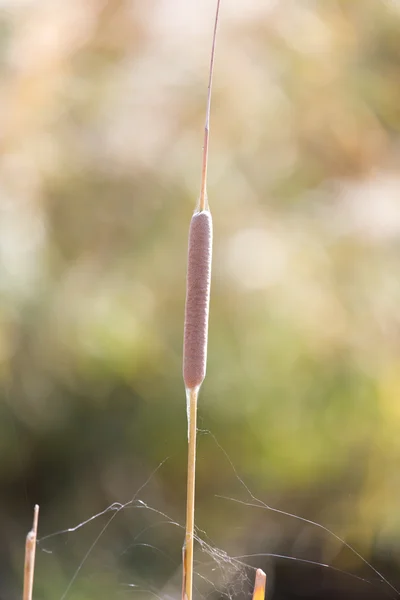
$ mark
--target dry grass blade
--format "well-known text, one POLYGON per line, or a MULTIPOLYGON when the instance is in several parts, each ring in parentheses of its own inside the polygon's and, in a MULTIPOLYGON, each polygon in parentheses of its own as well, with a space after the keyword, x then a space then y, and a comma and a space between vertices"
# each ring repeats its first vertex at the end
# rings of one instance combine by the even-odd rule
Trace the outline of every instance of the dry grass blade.
POLYGON ((254 590, 253 593, 252 600, 264 600, 265 598, 266 579, 266 575, 261 569, 257 569, 256 573, 254 590))
POLYGON ((23 600, 32 600, 35 564, 36 545, 38 528, 39 506, 35 504, 32 530, 28 534, 26 539, 25 554, 24 577, 23 600))

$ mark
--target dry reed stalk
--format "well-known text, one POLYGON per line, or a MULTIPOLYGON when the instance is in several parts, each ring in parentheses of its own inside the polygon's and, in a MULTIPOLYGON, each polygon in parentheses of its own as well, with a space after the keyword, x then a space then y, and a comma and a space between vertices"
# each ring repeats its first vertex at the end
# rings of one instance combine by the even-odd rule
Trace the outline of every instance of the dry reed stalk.
POLYGON ((39 506, 35 504, 34 510, 33 525, 31 530, 28 534, 26 539, 25 554, 24 575, 23 596, 23 600, 32 600, 34 576, 36 546, 38 525, 39 511, 39 506))
POLYGON ((188 457, 186 521, 185 540, 183 550, 183 579, 182 600, 192 600, 195 497, 196 438, 197 430, 197 403, 199 390, 206 373, 209 304, 211 273, 212 243, 212 219, 208 204, 207 193, 207 178, 210 112, 212 81, 220 1, 218 0, 216 9, 209 74, 201 179, 199 202, 190 224, 184 333, 183 374, 186 391, 188 427, 188 457))
POLYGON ((266 575, 261 569, 257 569, 256 573, 255 582, 253 593, 252 600, 264 600, 265 598, 266 579, 266 575))

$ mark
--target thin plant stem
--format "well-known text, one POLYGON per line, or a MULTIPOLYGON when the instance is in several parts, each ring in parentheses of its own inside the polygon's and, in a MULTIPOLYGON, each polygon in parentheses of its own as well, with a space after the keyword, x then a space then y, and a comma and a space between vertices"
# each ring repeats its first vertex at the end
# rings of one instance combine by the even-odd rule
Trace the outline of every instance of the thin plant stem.
POLYGON ((34 509, 33 524, 32 529, 28 534, 26 539, 25 554, 24 577, 23 596, 23 600, 32 600, 35 564, 36 545, 38 528, 39 506, 35 505, 34 509))
POLYGON ((185 533, 185 543, 183 553, 183 600, 192 600, 193 578, 193 560, 194 538, 195 493, 196 450, 197 424, 197 410, 198 388, 187 390, 188 398, 188 461, 187 484, 186 530, 185 533))
POLYGON ((207 182, 208 156, 209 138, 209 126, 210 120, 211 98, 212 84, 214 65, 216 38, 220 4, 220 0, 218 0, 217 3, 216 14, 214 28, 211 54, 209 76, 207 100, 206 117, 204 134, 202 168, 201 181, 201 187, 199 201, 199 212, 203 211, 208 209, 207 188, 206 190, 207 182))

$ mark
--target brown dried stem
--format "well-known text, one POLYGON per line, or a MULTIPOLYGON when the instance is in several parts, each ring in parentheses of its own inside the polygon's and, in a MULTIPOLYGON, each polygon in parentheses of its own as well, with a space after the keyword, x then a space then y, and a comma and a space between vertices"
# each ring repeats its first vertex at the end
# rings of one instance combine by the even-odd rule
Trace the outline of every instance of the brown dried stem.
POLYGON ((266 579, 266 575, 261 569, 257 569, 256 573, 254 590, 253 593, 252 600, 264 600, 265 598, 266 579))
POLYGON ((192 600, 193 578, 193 560, 194 538, 195 493, 195 477, 196 455, 197 419, 197 408, 198 388, 187 390, 189 403, 188 410, 188 418, 189 422, 188 433, 188 458, 187 491, 186 524, 185 541, 183 555, 183 600, 192 600))
POLYGON ((38 525, 39 511, 39 506, 35 504, 32 530, 28 534, 26 539, 25 554, 24 577, 23 596, 23 600, 32 600, 34 576, 36 546, 38 525))

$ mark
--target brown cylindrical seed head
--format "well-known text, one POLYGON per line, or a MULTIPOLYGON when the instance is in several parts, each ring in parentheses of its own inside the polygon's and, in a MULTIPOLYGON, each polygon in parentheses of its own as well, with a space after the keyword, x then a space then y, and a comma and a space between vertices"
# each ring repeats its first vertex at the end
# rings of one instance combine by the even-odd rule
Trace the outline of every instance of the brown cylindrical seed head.
POLYGON ((203 381, 206 373, 209 304, 211 275, 212 241, 212 219, 210 211, 203 211, 194 214, 191 221, 189 233, 189 242, 186 301, 184 331, 183 376, 186 388, 191 389, 199 387, 203 381))

